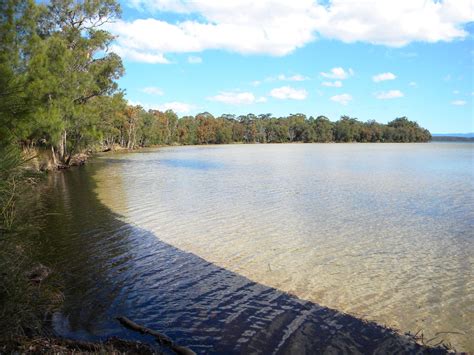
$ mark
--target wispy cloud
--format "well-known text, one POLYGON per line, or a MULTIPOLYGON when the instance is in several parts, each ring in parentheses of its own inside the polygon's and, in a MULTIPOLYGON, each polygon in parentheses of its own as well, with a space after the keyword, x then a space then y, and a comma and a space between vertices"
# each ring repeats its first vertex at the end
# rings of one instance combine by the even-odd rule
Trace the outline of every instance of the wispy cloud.
POLYGON ((411 81, 408 85, 412 87, 417 87, 417 83, 413 81, 411 81))
POLYGON ((176 113, 188 113, 192 111, 195 107, 194 105, 182 102, 174 101, 173 102, 169 102, 161 104, 156 106, 158 110, 163 111, 169 110, 173 110, 176 113))
POLYGON ((296 89, 289 86, 282 86, 284 87, 275 88, 271 90, 270 95, 271 96, 277 99, 284 99, 303 100, 307 98, 308 94, 306 90, 302 89, 296 89))
POLYGON ((209 100, 219 102, 232 105, 246 105, 256 103, 266 102, 266 98, 262 97, 255 97, 254 93, 248 92, 239 92, 237 91, 233 92, 221 92, 217 95, 206 98, 209 100))
POLYGON ((466 105, 467 102, 464 100, 455 100, 450 103, 453 105, 458 106, 462 106, 466 105))
POLYGON ((354 74, 354 71, 350 68, 346 71, 344 68, 340 67, 334 67, 336 68, 332 68, 329 72, 322 72, 320 73, 323 77, 331 79, 337 79, 342 80, 346 79, 354 74))
POLYGON ((310 78, 301 74, 288 75, 282 74, 278 74, 280 75, 273 76, 269 76, 265 78, 262 80, 256 80, 251 82, 251 85, 255 86, 259 86, 263 83, 270 83, 280 81, 299 82, 303 81, 310 80, 310 78))
POLYGON ((117 54, 123 58, 133 61, 138 62, 153 64, 170 64, 171 62, 165 57, 163 53, 158 53, 158 52, 135 49, 128 46, 120 45, 110 45, 109 51, 117 54))
POLYGON ((385 72, 387 73, 381 73, 376 75, 372 77, 372 80, 377 83, 383 81, 392 80, 396 79, 396 75, 390 72, 385 72))
POLYGON ((336 81, 330 82, 326 81, 321 83, 322 86, 331 87, 336 87, 338 88, 343 86, 342 82, 338 80, 336 81))
POLYGON ((175 112, 181 114, 185 114, 189 113, 197 108, 195 105, 187 103, 181 102, 176 101, 159 104, 150 104, 132 101, 133 100, 128 100, 128 104, 136 106, 140 106, 146 110, 155 110, 164 111, 171 110, 175 112))
POLYGON ((415 52, 401 52, 400 55, 400 57, 409 58, 413 58, 418 56, 419 55, 415 52))
POLYGON ((278 75, 277 79, 281 81, 302 81, 309 80, 309 78, 300 74, 290 75, 292 76, 287 76, 283 74, 279 74, 281 75, 278 75))
POLYGON ((160 96, 164 95, 164 91, 160 88, 156 87, 146 87, 142 89, 142 93, 143 92, 150 95, 155 95, 160 96))
POLYGON ((202 58, 198 56, 189 56, 187 60, 188 60, 188 63, 193 64, 198 64, 202 63, 202 58))
POLYGON ((404 94, 399 90, 390 90, 388 91, 387 91, 375 93, 375 97, 378 99, 391 99, 404 97, 404 94))
POLYGON ((346 105, 353 100, 353 97, 349 94, 346 93, 344 94, 337 95, 330 97, 330 100, 338 103, 344 105, 346 105))

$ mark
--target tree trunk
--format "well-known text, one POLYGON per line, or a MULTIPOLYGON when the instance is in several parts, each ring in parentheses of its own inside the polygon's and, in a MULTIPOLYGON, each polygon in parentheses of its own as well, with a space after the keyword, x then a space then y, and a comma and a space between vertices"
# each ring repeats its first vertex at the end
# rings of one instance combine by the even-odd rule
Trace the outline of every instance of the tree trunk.
POLYGON ((51 147, 52 157, 53 163, 56 169, 58 167, 58 163, 56 158, 56 154, 54 148, 54 147, 52 144, 51 147))
POLYGON ((65 131, 62 132, 59 147, 59 158, 61 162, 65 162, 66 157, 67 153, 67 132, 65 131))

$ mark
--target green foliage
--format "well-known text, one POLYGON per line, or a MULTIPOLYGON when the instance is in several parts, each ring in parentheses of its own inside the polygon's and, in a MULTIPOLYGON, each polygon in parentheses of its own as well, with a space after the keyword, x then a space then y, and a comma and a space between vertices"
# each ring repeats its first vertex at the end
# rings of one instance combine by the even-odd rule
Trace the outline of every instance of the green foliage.
MULTIPOLYGON (((222 144, 239 142, 248 143, 325 142, 425 142, 431 139, 430 133, 413 122, 405 118, 399 118, 386 125, 373 121, 361 122, 354 118, 342 116, 340 120, 333 122, 323 116, 315 118, 299 114, 276 118, 268 114, 256 116, 252 114, 236 117, 227 113, 217 118, 207 112, 179 118, 171 111, 163 112, 153 110, 147 111, 138 106, 129 106, 123 101, 117 108, 123 110, 121 115, 116 111, 116 116, 110 115, 107 121, 107 139, 103 142, 103 146, 110 147, 116 145, 128 148, 142 146, 176 144, 222 144)), ((116 100, 124 100, 121 95, 116 100)))
POLYGON ((122 96, 116 94, 118 87, 116 81, 123 73, 121 59, 116 54, 107 52, 107 48, 113 39, 112 35, 102 29, 102 25, 119 15, 120 9, 116 0, 54 0, 38 3, 33 0, 0 0, 0 333, 0 338, 21 334, 27 331, 31 334, 39 332, 46 312, 50 308, 57 293, 51 294, 44 283, 32 280, 28 272, 39 265, 32 265, 27 248, 19 236, 28 223, 16 223, 17 215, 21 215, 27 203, 19 201, 29 185, 23 167, 22 149, 40 145, 52 150, 60 165, 68 165, 74 153, 103 141, 106 134, 114 131, 124 115, 126 106, 122 96))
POLYGON ((12 228, 15 218, 15 205, 22 175, 20 168, 22 161, 18 147, 14 145, 7 145, 3 146, 0 146, 0 236, 3 231, 8 231, 12 228))
POLYGON ((97 106, 105 103, 99 99, 113 95, 118 89, 116 81, 124 72, 120 56, 106 51, 114 36, 101 28, 104 24, 120 15, 120 8, 116 0, 86 0, 82 1, 62 0, 52 0, 42 5, 29 0, 0 0, 0 7, 2 11, 0 26, 1 49, 0 54, 0 94, 2 98, 0 106, 0 139, 5 140, 12 139, 24 145, 43 145, 50 146, 58 152, 59 161, 63 164, 68 165, 73 154, 100 140, 102 135, 98 128, 98 117, 103 108, 97 106))

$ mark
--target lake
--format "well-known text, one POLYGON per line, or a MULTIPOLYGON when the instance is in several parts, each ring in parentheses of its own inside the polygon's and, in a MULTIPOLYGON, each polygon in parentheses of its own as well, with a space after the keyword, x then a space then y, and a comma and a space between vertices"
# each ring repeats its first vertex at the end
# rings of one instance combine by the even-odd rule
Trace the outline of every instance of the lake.
POLYGON ((99 339, 110 335, 131 336, 112 320, 118 315, 125 315, 141 323, 157 329, 200 352, 300 352, 318 348, 314 335, 323 336, 325 329, 334 337, 334 329, 347 329, 352 336, 334 343, 333 349, 352 351, 369 347, 360 336, 366 320, 411 333, 422 331, 431 346, 442 340, 450 342, 457 350, 474 351, 474 143, 430 143, 426 144, 286 144, 165 147, 132 153, 102 154, 86 166, 50 176, 43 206, 47 212, 37 253, 39 258, 61 270, 66 284, 64 309, 54 317, 56 329, 64 335, 88 339, 99 339))

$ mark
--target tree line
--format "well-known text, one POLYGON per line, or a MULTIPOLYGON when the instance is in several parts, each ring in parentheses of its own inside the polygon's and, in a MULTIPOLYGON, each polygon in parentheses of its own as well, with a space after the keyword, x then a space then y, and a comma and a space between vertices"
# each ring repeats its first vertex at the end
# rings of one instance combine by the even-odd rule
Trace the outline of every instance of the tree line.
POLYGON ((105 138, 102 144, 109 147, 115 145, 129 148, 167 144, 216 144, 239 143, 281 143, 300 142, 309 143, 348 142, 425 142, 431 139, 430 132, 404 117, 394 119, 386 125, 372 121, 362 122, 355 118, 343 116, 334 123, 324 116, 313 117, 302 114, 294 114, 284 117, 274 117, 270 114, 256 115, 252 114, 237 116, 230 114, 226 114, 216 117, 206 111, 195 116, 185 116, 180 118, 172 111, 161 112, 154 110, 146 111, 139 106, 126 106, 124 118, 120 121, 115 121, 115 125, 107 121, 106 117, 100 121, 105 125, 102 129, 105 138))
POLYGON ((355 118, 344 116, 334 122, 323 116, 309 117, 303 114, 292 114, 286 117, 274 117, 270 114, 237 116, 228 114, 215 117, 206 112, 191 116, 178 117, 173 111, 162 112, 129 105, 116 82, 123 75, 124 69, 120 56, 107 50, 115 37, 103 29, 103 25, 120 17, 120 5, 114 0, 53 0, 38 3, 33 0, 0 0, 0 146, 12 145, 24 147, 50 149, 52 157, 58 165, 69 166, 72 156, 86 149, 110 149, 117 147, 132 149, 145 146, 167 144, 220 144, 237 142, 252 143, 319 142, 425 142, 431 139, 430 133, 405 117, 395 119, 387 124, 381 124, 374 121, 362 122, 355 118))

